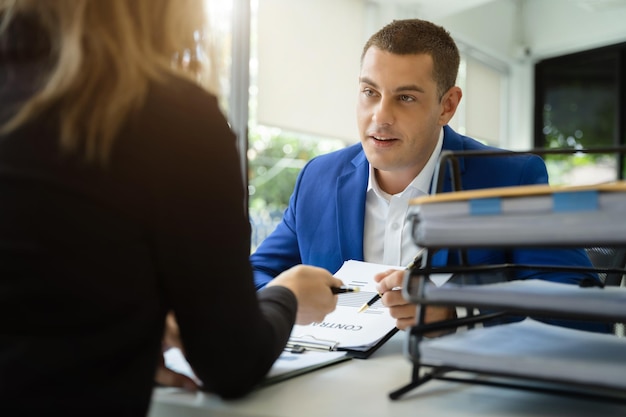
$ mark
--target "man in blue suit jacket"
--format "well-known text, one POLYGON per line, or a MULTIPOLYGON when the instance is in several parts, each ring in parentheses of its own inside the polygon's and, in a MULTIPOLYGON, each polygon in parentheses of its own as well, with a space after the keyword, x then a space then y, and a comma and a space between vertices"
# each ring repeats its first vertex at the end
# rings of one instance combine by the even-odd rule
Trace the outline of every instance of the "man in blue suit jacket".
MULTIPOLYGON (((272 234, 265 239, 251 257, 257 288, 261 288, 281 272, 300 263, 322 267, 334 273, 349 259, 393 265, 407 265, 418 250, 412 238, 406 215, 409 199, 429 193, 436 164, 442 150, 458 151, 495 149, 453 131, 447 124, 454 114, 462 96, 461 89, 455 85, 460 58, 455 43, 444 29, 429 22, 413 19, 394 21, 372 36, 364 48, 361 60, 357 117, 361 139, 360 143, 313 159, 301 171, 284 217, 272 234)), ((546 166, 538 156, 514 156, 464 159, 459 166, 464 189, 470 189, 548 183, 546 166)), ((520 263, 525 264, 591 266, 583 250, 498 250, 478 249, 467 251, 470 264, 520 263)), ((415 324, 415 306, 408 303, 394 287, 401 286, 402 272, 377 277, 383 299, 401 329, 415 324)), ((459 264, 456 255, 443 250, 437 252, 433 261, 434 265, 459 264)), ((449 309, 429 307, 426 314, 427 322, 448 318, 452 313, 449 309)), ((540 278, 576 284, 582 276, 551 273, 540 278)), ((608 326, 585 323, 581 327, 605 331, 608 326)), ((444 191, 452 191, 449 176, 444 185, 444 191)))

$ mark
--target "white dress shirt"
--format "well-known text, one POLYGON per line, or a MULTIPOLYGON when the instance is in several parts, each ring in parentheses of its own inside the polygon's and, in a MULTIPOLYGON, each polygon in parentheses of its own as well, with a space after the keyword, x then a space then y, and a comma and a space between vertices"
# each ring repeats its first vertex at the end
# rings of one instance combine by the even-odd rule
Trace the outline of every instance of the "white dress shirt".
POLYGON ((418 247, 414 242, 411 232, 411 222, 407 221, 407 212, 410 200, 419 196, 429 194, 431 182, 442 147, 443 139, 443 128, 439 136, 438 143, 424 168, 402 192, 392 195, 385 193, 378 185, 374 173, 374 169, 370 164, 368 186, 366 200, 363 250, 364 248, 364 260, 367 262, 397 266, 406 266, 411 262, 417 253, 418 247))

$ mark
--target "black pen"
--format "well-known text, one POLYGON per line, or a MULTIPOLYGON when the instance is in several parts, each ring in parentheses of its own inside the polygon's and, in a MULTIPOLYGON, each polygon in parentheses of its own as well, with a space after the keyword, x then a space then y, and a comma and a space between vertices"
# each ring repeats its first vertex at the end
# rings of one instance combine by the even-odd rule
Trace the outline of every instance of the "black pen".
POLYGON ((337 294, 353 292, 358 292, 360 291, 360 287, 352 287, 343 286, 339 287, 331 287, 331 290, 333 294, 337 294))
MULTIPOLYGON (((369 300, 369 301, 359 308, 358 313, 360 313, 366 310, 375 303, 382 297, 382 294, 378 293, 369 300)), ((404 269, 407 270, 412 269, 417 263, 421 261, 422 256, 426 248, 421 248, 416 255, 409 265, 404 269)))

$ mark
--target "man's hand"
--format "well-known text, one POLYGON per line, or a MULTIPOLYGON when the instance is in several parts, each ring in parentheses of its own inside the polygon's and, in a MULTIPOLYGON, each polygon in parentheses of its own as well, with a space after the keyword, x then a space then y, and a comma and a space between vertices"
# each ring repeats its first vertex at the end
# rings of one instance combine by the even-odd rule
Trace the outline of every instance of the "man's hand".
MULTIPOLYGON (((396 326, 402 330, 413 326, 417 324, 417 306, 411 303, 402 296, 401 290, 397 289, 402 286, 405 271, 401 270, 389 270, 378 274, 373 278, 378 283, 377 289, 382 295, 381 300, 383 304, 389 308, 390 315, 396 319, 396 326)), ((439 321, 451 319, 456 317, 456 312, 454 308, 434 306, 429 306, 425 308, 425 323, 431 323, 439 321)), ((449 332, 443 331, 441 332, 431 332, 425 335, 432 337, 449 332)))

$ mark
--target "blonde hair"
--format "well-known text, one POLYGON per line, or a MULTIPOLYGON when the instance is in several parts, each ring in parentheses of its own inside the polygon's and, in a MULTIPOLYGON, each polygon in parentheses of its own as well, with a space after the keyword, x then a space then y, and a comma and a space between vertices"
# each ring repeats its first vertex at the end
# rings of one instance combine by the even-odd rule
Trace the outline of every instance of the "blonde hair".
POLYGON ((116 136, 129 114, 143 104, 151 82, 163 82, 167 74, 180 74, 191 77, 213 92, 217 94, 216 67, 217 61, 210 54, 214 52, 206 25, 205 0, 0 0, 0 39, 15 19, 24 16, 35 17, 50 39, 52 63, 36 93, 20 106, 16 113, 2 126, 0 133, 7 133, 18 128, 53 106, 58 110, 60 118, 60 145, 62 150, 72 152, 82 151, 87 160, 106 164, 116 136), (197 65, 202 53, 207 60, 201 67, 197 65))

